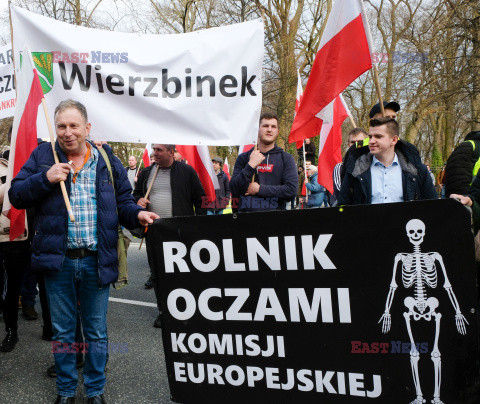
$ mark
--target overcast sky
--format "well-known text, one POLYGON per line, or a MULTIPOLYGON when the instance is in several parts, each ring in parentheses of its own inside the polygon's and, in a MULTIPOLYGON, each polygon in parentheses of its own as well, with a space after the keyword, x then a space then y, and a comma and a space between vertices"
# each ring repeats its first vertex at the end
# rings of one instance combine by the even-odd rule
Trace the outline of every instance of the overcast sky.
MULTIPOLYGON (((103 0, 95 12, 95 18, 101 21, 103 19, 107 25, 111 26, 113 17, 116 21, 120 20, 116 26, 115 30, 128 32, 131 24, 131 19, 130 19, 124 2, 117 2, 115 7, 113 0, 103 0), (122 18, 118 19, 118 15, 122 15, 122 18)), ((8 0, 0 0, 0 46, 10 42, 10 27, 8 13, 8 0)), ((143 0, 139 0, 136 7, 147 7, 148 3, 143 0)))

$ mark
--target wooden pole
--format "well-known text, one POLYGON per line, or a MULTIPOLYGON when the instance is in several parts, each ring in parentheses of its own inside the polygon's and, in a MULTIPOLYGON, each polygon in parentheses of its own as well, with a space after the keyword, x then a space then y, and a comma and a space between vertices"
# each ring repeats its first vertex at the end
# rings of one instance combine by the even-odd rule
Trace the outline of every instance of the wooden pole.
POLYGON ((148 188, 146 193, 144 197, 147 200, 150 193, 160 168, 161 167, 157 165, 156 172, 155 170, 154 176, 151 183, 148 188))
MULTIPOLYGON (((45 115, 48 128, 50 137, 51 144, 55 162, 57 164, 60 162, 57 153, 55 149, 55 141, 52 127, 44 97, 42 97, 42 104, 45 115)), ((60 185, 62 193, 70 220, 72 222, 76 222, 74 217, 73 212, 68 196, 66 188, 64 181, 60 181, 60 185)))
POLYGON ((348 115, 349 118, 351 123, 354 128, 357 128, 357 126, 352 116, 350 115, 348 115))
POLYGON ((140 163, 138 167, 136 173, 136 175, 137 177, 140 170, 141 166, 143 162, 143 160, 144 159, 140 158, 140 163))
MULTIPOLYGON (((55 162, 59 163, 58 157, 55 150, 55 142, 51 125, 44 97, 42 97, 42 104, 44 111, 50 135, 55 162)), ((61 181, 60 184, 70 220, 73 222, 75 221, 73 213, 68 197, 64 181, 61 181)), ((17 88, 15 68, 15 55, 13 43, 13 32, 11 14, 10 5, 11 5, 9 0, 9 11, 10 27, 11 35, 12 55, 14 67, 14 73, 15 89, 17 88)), ((24 55, 24 57, 31 57, 31 55, 24 55)), ((34 66, 33 61, 32 64, 34 66)))
MULTIPOLYGON (((265 8, 261 7, 260 10, 262 18, 262 21, 265 26, 266 24, 266 19, 264 9, 265 8)), ((254 151, 258 150, 258 137, 257 140, 254 145, 254 151)), ((254 176, 253 174, 251 182, 252 184, 254 182, 255 174, 254 172, 254 176)))
POLYGON ((14 71, 14 81, 15 91, 17 87, 16 79, 15 64, 15 56, 13 40, 13 30, 11 14, 11 0, 9 0, 8 3, 9 14, 10 30, 11 42, 12 52, 12 56, 14 71))
MULTIPOLYGON (((44 96, 42 98, 42 104, 44 111, 45 115, 50 136, 55 163, 59 163, 58 156, 55 149, 55 142, 52 128, 44 96)), ((71 221, 75 222, 73 211, 70 204, 64 181, 61 181, 60 184, 63 196, 67 209, 68 214, 71 221)), ((10 25, 11 37, 12 55, 14 67, 14 75, 15 89, 17 88, 15 68, 15 56, 13 41, 13 31, 11 15, 11 10, 10 8, 11 4, 10 0, 9 1, 8 5, 9 7, 9 13, 10 25)), ((30 54, 28 57, 32 58, 30 54)), ((33 67, 34 65, 33 61, 32 63, 33 67)), ((27 57, 25 54, 24 57, 27 57)))
MULTIPOLYGON (((155 172, 151 183, 150 184, 144 197, 147 200, 150 193, 160 168, 161 167, 157 165, 156 171, 155 172)), ((142 238, 139 246, 139 250, 141 249, 143 242, 143 238, 142 238)), ((145 227, 142 232, 143 235, 145 232, 145 227)), ((148 182, 148 179, 147 180, 148 182)))
POLYGON ((382 117, 385 117, 385 113, 381 91, 377 66, 374 63, 372 68, 374 81, 379 101, 380 108, 382 115, 382 117))

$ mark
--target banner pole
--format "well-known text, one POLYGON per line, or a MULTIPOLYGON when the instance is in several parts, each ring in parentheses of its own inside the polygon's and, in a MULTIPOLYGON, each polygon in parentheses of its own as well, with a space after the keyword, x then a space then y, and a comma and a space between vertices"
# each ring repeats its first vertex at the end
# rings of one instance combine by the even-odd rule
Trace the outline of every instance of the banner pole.
MULTIPOLYGON (((144 197, 146 199, 148 199, 148 197, 155 181, 157 175, 159 171, 160 167, 158 164, 155 172, 151 183, 147 190, 147 191, 144 197)), ((141 238, 141 241, 139 246, 139 250, 141 249, 143 242, 143 238, 141 238)), ((144 234, 146 230, 145 230, 146 228, 145 227, 142 231, 143 235, 144 234)), ((148 177, 147 180, 148 182, 148 177)))
POLYGON ((382 117, 385 117, 385 113, 381 91, 377 66, 374 63, 372 68, 374 81, 378 98, 379 100, 380 109, 382 114, 382 117))
MULTIPOLYGON (((44 97, 42 97, 42 104, 48 127, 54 158, 56 164, 59 164, 59 160, 58 155, 55 149, 55 141, 52 127, 50 119, 48 113, 48 111, 44 97)), ((74 217, 72 208, 69 200, 68 195, 66 190, 65 181, 60 181, 60 186, 70 220, 72 222, 76 222, 74 217)))

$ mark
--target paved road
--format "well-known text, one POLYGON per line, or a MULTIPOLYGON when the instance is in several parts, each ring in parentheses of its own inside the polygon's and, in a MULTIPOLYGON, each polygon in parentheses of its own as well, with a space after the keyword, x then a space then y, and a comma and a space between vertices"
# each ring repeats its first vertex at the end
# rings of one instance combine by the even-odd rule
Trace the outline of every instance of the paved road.
MULTIPOLYGON (((109 301, 108 322, 109 342, 128 345, 128 353, 111 353, 109 359, 109 369, 107 374, 106 397, 108 403, 128 404, 171 403, 170 398, 161 337, 161 330, 153 327, 157 312, 153 290, 145 290, 143 286, 149 270, 144 245, 139 252, 138 245, 132 244, 129 250, 129 285, 120 291, 111 290, 110 297, 150 303, 149 306, 109 301)), ((53 403, 56 397, 55 379, 48 378, 45 370, 54 362, 51 352, 51 344, 41 339, 41 319, 34 321, 26 321, 19 310, 19 342, 12 353, 0 353, 0 404, 30 404, 53 403)), ((77 403, 87 403, 81 381, 77 390, 77 403)), ((0 317, 0 338, 4 339, 4 322, 0 317)), ((40 306, 38 301, 35 309, 40 313, 40 306)))

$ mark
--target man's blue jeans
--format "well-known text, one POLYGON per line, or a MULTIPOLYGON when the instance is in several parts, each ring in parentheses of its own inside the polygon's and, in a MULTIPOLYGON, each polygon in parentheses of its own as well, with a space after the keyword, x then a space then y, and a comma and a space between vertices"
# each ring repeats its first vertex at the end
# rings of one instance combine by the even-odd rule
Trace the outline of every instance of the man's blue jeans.
POLYGON ((58 394, 62 396, 74 397, 78 380, 75 351, 77 347, 71 345, 75 340, 77 309, 77 301, 79 302, 81 319, 85 338, 86 348, 85 364, 83 374, 86 396, 91 397, 103 393, 106 380, 104 372, 108 353, 106 317, 109 292, 109 285, 100 288, 96 256, 90 256, 79 259, 70 259, 65 257, 61 271, 49 272, 45 273, 45 283, 52 321, 54 339, 53 347, 57 377, 56 385, 58 394), (66 349, 64 343, 69 344, 66 349))

